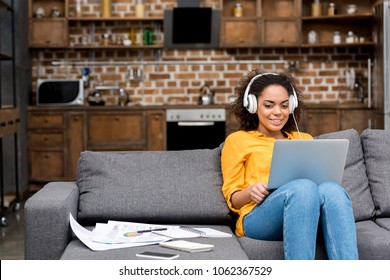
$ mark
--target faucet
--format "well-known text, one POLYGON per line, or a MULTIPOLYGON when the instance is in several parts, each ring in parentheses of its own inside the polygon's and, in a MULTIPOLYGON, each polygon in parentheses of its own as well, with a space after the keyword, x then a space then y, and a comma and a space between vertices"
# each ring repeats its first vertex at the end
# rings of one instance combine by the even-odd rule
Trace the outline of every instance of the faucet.
POLYGON ((364 91, 364 89, 359 79, 357 78, 356 77, 354 85, 354 89, 359 91, 359 98, 362 104, 363 103, 364 103, 365 96, 364 91))

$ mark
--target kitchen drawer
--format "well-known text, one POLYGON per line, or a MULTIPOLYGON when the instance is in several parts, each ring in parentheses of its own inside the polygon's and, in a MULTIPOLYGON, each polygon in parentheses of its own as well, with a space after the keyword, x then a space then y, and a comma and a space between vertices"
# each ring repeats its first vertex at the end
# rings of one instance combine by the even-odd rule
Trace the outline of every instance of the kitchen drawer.
POLYGON ((36 128, 63 128, 65 124, 65 119, 64 114, 60 113, 56 114, 29 114, 29 123, 28 125, 29 129, 36 128))
POLYGON ((37 147, 41 148, 50 147, 48 148, 55 147, 59 147, 59 148, 63 147, 65 141, 64 140, 64 133, 62 132, 29 132, 28 136, 29 140, 30 147, 37 147))
POLYGON ((17 133, 19 129, 20 120, 19 115, 19 110, 17 109, 0 109, 0 137, 1 137, 12 134, 17 133))
POLYGON ((41 180, 46 181, 50 181, 55 180, 64 179, 66 174, 65 170, 64 157, 64 151, 56 151, 30 151, 30 161, 29 165, 30 171, 30 179, 39 181, 41 180))

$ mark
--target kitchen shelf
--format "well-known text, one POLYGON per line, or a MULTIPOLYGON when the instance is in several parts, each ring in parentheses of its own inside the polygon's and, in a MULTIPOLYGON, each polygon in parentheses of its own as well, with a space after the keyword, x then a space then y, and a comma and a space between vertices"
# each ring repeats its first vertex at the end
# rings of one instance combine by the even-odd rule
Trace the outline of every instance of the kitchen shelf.
POLYGON ((366 46, 369 47, 373 47, 375 43, 371 42, 365 42, 361 43, 342 43, 338 44, 328 43, 307 44, 303 44, 298 47, 305 48, 310 48, 331 47, 357 47, 361 46, 362 47, 366 46))
POLYGON ((14 212, 19 209, 19 166, 18 162, 19 156, 18 142, 20 125, 20 112, 17 106, 16 86, 15 43, 15 31, 14 0, 8 1, 10 4, 0 0, 0 5, 1 15, 4 19, 0 21, 0 37, 6 36, 2 32, 7 32, 6 40, 2 41, 0 45, 0 102, 0 206, 1 220, 0 226, 8 226, 6 215, 6 211, 13 207, 14 212), (7 193, 11 190, 4 188, 9 184, 8 179, 14 180, 15 188, 15 192, 7 193), (11 162, 14 162, 13 170, 9 168, 13 165, 11 162), (9 176, 16 176, 13 179, 9 176), (5 154, 4 150, 7 150, 5 154))
POLYGON ((355 14, 351 14, 353 15, 345 14, 341 14, 330 16, 325 15, 323 16, 315 16, 317 17, 309 16, 303 16, 302 19, 304 21, 321 21, 323 25, 324 24, 324 20, 330 21, 330 22, 343 20, 341 21, 352 20, 350 21, 360 20, 373 20, 375 16, 371 13, 359 13, 355 14))
POLYGON ((101 45, 78 45, 70 46, 67 48, 72 49, 141 49, 139 48, 146 49, 159 49, 163 48, 163 45, 161 44, 158 44, 154 45, 141 45, 143 46, 135 45, 126 46, 124 45, 109 45, 105 46, 101 45))
POLYGON ((89 22, 108 21, 131 21, 140 22, 140 21, 144 22, 157 21, 163 21, 163 17, 161 16, 151 16, 149 17, 144 17, 140 18, 132 17, 68 17, 69 22, 70 21, 85 21, 89 22))
POLYGON ((70 11, 74 2, 67 0, 29 0, 30 34, 30 49, 96 49, 103 50, 120 49, 124 50, 133 49, 163 49, 163 43, 148 45, 134 44, 129 46, 112 44, 108 45, 87 44, 87 45, 82 44, 84 34, 89 35, 88 43, 94 43, 100 41, 102 28, 106 28, 108 32, 115 36, 119 36, 126 33, 125 29, 135 28, 140 29, 149 27, 155 30, 157 34, 160 32, 163 24, 163 15, 156 13, 140 18, 133 16, 123 16, 101 17, 97 15, 84 15, 76 17, 74 12, 70 11), (43 8, 47 14, 42 18, 37 18, 34 14, 38 8, 43 8), (60 11, 60 17, 50 17, 49 12, 56 6, 60 11))

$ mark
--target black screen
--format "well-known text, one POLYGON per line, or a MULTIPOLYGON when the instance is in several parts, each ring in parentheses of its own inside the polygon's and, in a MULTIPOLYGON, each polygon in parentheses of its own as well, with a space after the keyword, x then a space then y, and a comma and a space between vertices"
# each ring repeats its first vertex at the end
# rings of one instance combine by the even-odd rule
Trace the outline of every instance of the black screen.
POLYGON ((206 44, 211 43, 212 8, 173 8, 173 21, 172 42, 176 44, 186 44, 191 43, 195 44, 200 43, 204 43, 206 44))

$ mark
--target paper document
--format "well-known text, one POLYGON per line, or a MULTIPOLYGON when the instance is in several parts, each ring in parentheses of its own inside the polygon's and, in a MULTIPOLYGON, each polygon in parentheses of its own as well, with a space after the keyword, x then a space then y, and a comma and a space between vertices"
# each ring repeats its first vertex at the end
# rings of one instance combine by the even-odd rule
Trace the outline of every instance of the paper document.
POLYGON ((73 218, 72 214, 70 214, 70 225, 74 233, 80 240, 83 243, 93 251, 98 251, 123 248, 149 245, 171 240, 167 237, 153 234, 152 229, 155 228, 161 228, 161 226, 157 225, 124 222, 110 221, 106 224, 101 223, 97 223, 95 227, 92 231, 88 230, 83 227, 73 218), (141 233, 139 231, 148 231, 141 233))

